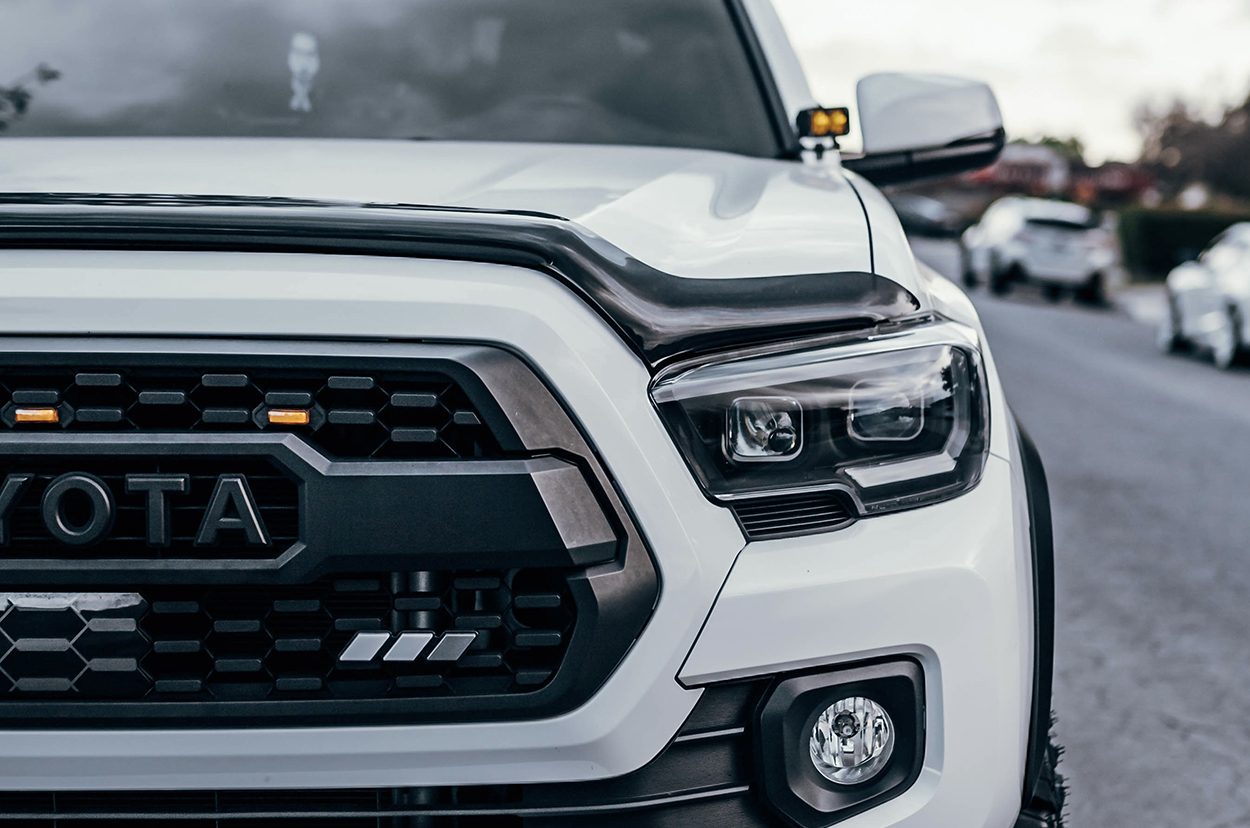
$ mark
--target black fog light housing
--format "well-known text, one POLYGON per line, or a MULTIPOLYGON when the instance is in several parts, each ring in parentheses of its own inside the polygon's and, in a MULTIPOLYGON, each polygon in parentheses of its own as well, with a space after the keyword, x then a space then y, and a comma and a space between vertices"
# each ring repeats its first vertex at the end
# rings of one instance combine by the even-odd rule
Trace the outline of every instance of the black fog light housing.
POLYGON ((923 763, 925 739, 925 711, 923 673, 918 661, 900 659, 784 679, 777 684, 760 708, 757 744, 763 789, 771 805, 795 825, 807 828, 831 825, 868 810, 903 793, 917 780, 923 763))

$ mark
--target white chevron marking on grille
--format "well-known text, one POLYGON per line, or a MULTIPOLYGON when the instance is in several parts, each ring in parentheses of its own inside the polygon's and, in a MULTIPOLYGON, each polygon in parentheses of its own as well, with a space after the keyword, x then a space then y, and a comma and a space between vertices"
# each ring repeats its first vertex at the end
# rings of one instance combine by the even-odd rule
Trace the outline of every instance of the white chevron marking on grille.
POLYGON ((427 657, 427 661, 436 662, 453 662, 458 660, 476 640, 477 632, 447 632, 427 657))
POLYGON ((393 646, 388 650, 383 658, 384 661, 393 662, 411 662, 417 659, 434 637, 433 632, 405 632, 400 634, 393 646))
POLYGON ((390 633, 384 632, 358 632, 339 657, 339 661, 354 662, 367 662, 372 660, 391 637, 390 633))
MULTIPOLYGON (((387 650, 382 660, 386 662, 415 662, 437 636, 434 632, 421 630, 400 632, 394 638, 394 642, 387 650)), ((363 631, 356 634, 338 658, 339 662, 372 662, 393 638, 391 633, 378 631, 363 631)), ((452 631, 444 634, 425 657, 427 661, 448 663, 458 661, 477 640, 478 633, 473 631, 452 631)))

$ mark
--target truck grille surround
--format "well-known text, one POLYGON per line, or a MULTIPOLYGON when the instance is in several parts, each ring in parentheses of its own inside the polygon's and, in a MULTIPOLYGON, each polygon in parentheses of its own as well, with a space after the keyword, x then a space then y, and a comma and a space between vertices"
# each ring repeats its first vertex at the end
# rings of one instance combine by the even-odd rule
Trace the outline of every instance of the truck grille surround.
POLYGON ((7 727, 282 725, 445 722, 546 717, 574 708, 597 690, 641 631, 659 593, 655 566, 595 455, 552 394, 520 360, 495 348, 454 346, 168 341, 11 339, 0 346, 0 555, 0 724, 7 727))

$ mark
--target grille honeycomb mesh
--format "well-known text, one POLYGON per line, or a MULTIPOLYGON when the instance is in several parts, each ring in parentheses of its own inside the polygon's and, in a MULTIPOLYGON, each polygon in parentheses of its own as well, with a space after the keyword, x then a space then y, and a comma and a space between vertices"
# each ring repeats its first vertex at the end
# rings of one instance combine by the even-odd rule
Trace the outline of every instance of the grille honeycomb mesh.
POLYGON ((562 574, 545 570, 518 570, 509 572, 421 573, 339 576, 300 586, 146 587, 130 592, 0 593, 0 695, 63 700, 226 701, 464 696, 529 692, 544 686, 561 664, 573 628, 574 605, 562 574), (397 661, 341 662, 338 658, 357 631, 407 631, 471 631, 477 634, 472 646, 454 663, 427 660, 397 661))

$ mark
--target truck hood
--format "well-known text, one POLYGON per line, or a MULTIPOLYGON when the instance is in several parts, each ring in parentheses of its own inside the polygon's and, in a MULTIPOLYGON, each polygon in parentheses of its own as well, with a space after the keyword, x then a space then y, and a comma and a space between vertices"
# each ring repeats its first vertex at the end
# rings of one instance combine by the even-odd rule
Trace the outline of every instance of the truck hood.
POLYGON ((604 146, 493 143, 243 139, 0 138, 0 194, 124 194, 273 197, 543 213, 574 221, 655 269, 686 278, 719 278, 872 271, 871 245, 864 208, 837 164, 812 165, 693 150, 604 146))

